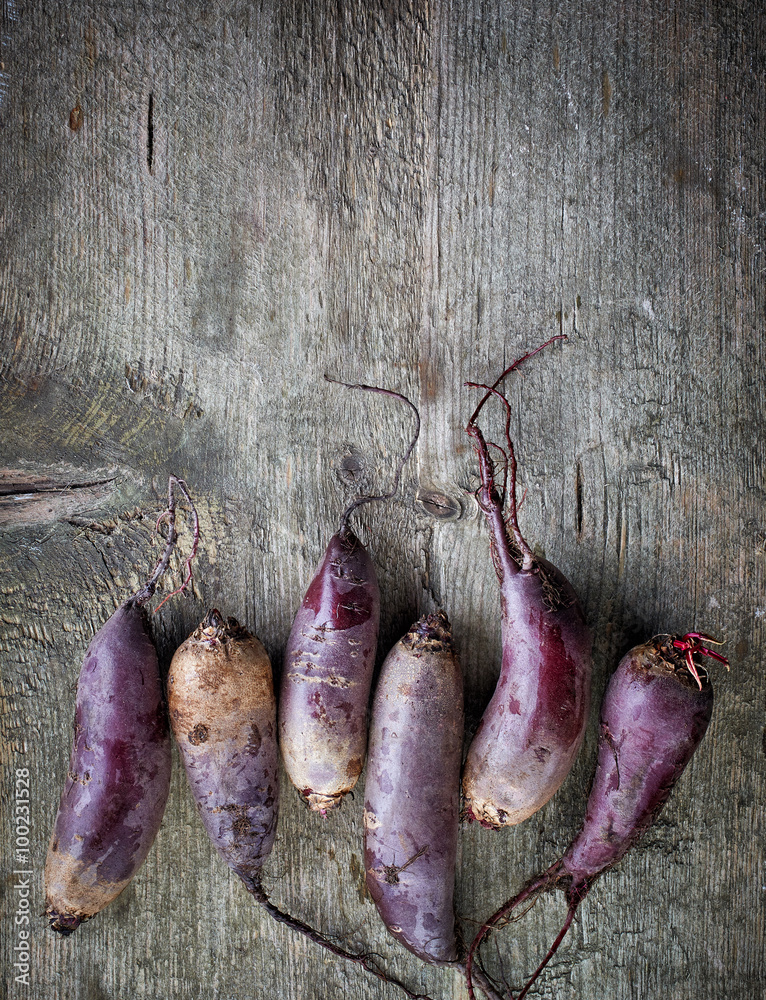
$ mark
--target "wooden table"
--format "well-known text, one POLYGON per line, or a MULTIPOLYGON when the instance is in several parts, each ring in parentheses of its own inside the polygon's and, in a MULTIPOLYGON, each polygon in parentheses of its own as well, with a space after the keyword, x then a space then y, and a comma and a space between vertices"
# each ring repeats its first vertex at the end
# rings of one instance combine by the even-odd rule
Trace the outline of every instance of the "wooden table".
MULTIPOLYGON (((112 906, 65 941, 44 928, 42 866, 68 759, 76 677, 89 638, 150 570, 161 546, 153 532, 170 472, 186 477, 201 512, 202 538, 192 595, 170 600, 152 620, 163 666, 211 604, 256 630, 278 666, 293 615, 346 501, 387 486, 412 424, 400 404, 326 384, 322 374, 394 388, 419 403, 424 429, 396 500, 361 508, 356 523, 379 568, 383 605, 379 659, 419 614, 444 606, 452 620, 465 674, 468 725, 475 728, 500 667, 499 594, 475 490, 477 463, 463 428, 478 395, 462 383, 492 379, 516 356, 559 332, 568 335, 508 383, 528 538, 572 579, 594 631, 594 702, 584 748, 564 788, 536 817, 508 832, 463 827, 457 905, 466 933, 534 873, 560 855, 579 825, 593 768, 600 694, 621 653, 654 633, 701 629, 725 640, 732 671, 713 669, 718 702, 707 738, 645 842, 597 885, 534 996, 546 998, 716 1000, 760 997, 764 978, 764 650, 766 531, 763 475, 766 20, 760 3, 389 2, 190 3, 5 1, 0 62, 2 426, 0 441, 4 776, 1 832, 7 864, 2 929, 5 965, 19 941, 14 776, 28 768, 31 800, 30 985, 6 979, 10 998, 161 998, 396 998, 398 991, 330 958, 261 914, 207 842, 177 759, 165 822, 144 869, 112 906)), ((352 948, 374 952, 388 971, 433 998, 467 996, 457 973, 427 969, 387 935, 364 888, 361 792, 326 822, 309 814, 285 782, 278 840, 266 879, 275 900, 352 948)), ((562 899, 550 895, 484 951, 489 969, 515 986, 534 968, 563 917, 562 899)), ((502 431, 499 408, 485 417, 493 437, 502 431)))

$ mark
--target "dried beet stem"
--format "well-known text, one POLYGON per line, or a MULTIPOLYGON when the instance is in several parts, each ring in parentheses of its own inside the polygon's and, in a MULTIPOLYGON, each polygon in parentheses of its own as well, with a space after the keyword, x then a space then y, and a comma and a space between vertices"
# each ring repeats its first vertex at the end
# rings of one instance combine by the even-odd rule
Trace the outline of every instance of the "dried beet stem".
POLYGON ((260 871, 248 876, 240 876, 253 897, 270 915, 274 919, 306 937, 311 941, 338 957, 358 965, 379 979, 402 990, 412 1000, 432 1000, 428 995, 415 993, 411 991, 397 979, 390 977, 366 954, 359 954, 350 952, 335 943, 307 924, 278 908, 272 901, 262 884, 260 871))
POLYGON ((417 408, 407 397, 397 392, 383 388, 364 384, 352 384, 324 375, 326 381, 352 389, 359 389, 381 394, 396 398, 406 403, 413 411, 416 423, 415 430, 407 449, 400 459, 396 469, 393 484, 389 492, 380 495, 359 497, 350 503, 342 513, 339 531, 341 535, 347 530, 351 513, 363 504, 374 501, 391 499, 396 493, 398 489, 403 469, 413 450, 419 437, 420 427, 420 416, 417 408))

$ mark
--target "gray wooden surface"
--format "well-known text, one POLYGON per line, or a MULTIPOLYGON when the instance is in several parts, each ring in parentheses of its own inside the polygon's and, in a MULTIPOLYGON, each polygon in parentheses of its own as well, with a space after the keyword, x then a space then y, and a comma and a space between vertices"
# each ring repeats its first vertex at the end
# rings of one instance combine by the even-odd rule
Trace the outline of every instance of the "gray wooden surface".
MULTIPOLYGON (((395 998, 399 992, 323 955, 262 915, 209 847, 177 761, 164 825, 144 869, 116 903, 65 941, 43 927, 42 866, 69 754, 75 682, 88 639, 145 574, 160 551, 152 533, 170 471, 187 478, 203 518, 194 595, 167 603, 153 621, 163 666, 210 604, 239 617, 261 636, 277 666, 293 615, 345 501, 387 482, 411 426, 402 406, 324 383, 322 373, 396 388, 420 403, 424 432, 397 501, 360 510, 357 524, 379 566, 383 603, 380 657, 417 615, 442 605, 453 621, 465 673, 468 720, 474 727, 494 685, 499 663, 499 594, 475 500, 476 463, 463 428, 477 396, 463 381, 491 379, 514 357, 559 331, 569 335, 508 385, 524 489, 524 531, 573 581, 595 632, 595 698, 585 747, 565 787, 539 815, 508 833, 463 828, 457 900, 466 931, 562 851, 579 825, 592 771, 598 699, 619 655, 653 633, 699 628, 726 639, 732 672, 714 669, 717 703, 709 734, 648 839, 596 887, 535 997, 718 999, 761 997, 764 968, 764 649, 766 530, 763 473, 766 20, 760 3, 492 2, 194 3, 4 0, 0 65, 1 602, 4 896, 0 927, 7 996, 33 1000, 130 998, 395 998), (31 774, 31 984, 12 981, 20 894, 13 866, 16 768, 31 774)), ((285 785, 278 840, 266 880, 275 900, 351 947, 376 952, 390 972, 433 997, 466 997, 457 973, 426 969, 387 936, 363 887, 361 794, 326 821, 310 816, 285 785)), ((492 940, 487 963, 514 985, 537 964, 564 913, 555 895, 492 940)))

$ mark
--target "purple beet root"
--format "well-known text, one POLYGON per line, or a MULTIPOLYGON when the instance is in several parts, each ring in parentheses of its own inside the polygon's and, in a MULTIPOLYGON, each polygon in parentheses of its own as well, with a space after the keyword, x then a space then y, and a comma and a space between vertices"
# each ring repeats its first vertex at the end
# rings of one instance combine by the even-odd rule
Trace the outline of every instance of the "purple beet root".
POLYGON ((676 783, 705 734, 712 714, 713 691, 705 670, 693 657, 704 654, 725 662, 725 658, 703 646, 700 640, 713 641, 699 633, 688 633, 684 636, 660 636, 627 652, 610 681, 602 704, 596 773, 587 804, 584 824, 560 861, 528 883, 520 893, 502 907, 484 924, 471 945, 466 969, 470 996, 474 997, 471 980, 474 953, 488 932, 523 902, 546 890, 557 886, 564 891, 569 909, 564 923, 550 950, 516 999, 521 1000, 552 957, 566 933, 578 907, 600 875, 617 863, 655 821, 676 783))
POLYGON ((229 866, 245 881, 260 879, 260 869, 272 848, 276 832, 278 801, 278 749, 276 737, 276 705, 269 657, 259 640, 232 618, 225 621, 217 610, 212 610, 173 656, 168 678, 168 695, 171 723, 189 783, 204 826, 214 846, 229 866))
POLYGON ((562 869, 572 881, 568 896, 582 896, 599 874, 618 862, 654 822, 706 731, 712 714, 713 690, 708 678, 700 688, 690 675, 685 661, 663 635, 628 652, 612 678, 602 703, 598 757, 595 777, 588 801, 584 826, 562 859, 562 869))
POLYGON ((276 733, 276 706, 269 657, 261 643, 233 618, 225 619, 213 609, 174 655, 167 680, 171 723, 195 802, 205 828, 216 850, 242 881, 253 897, 273 918, 339 957, 357 964, 375 976, 402 989, 411 1000, 427 1000, 386 975, 369 956, 348 952, 313 928, 278 908, 262 886, 262 868, 272 849, 277 828, 279 751, 276 733))
POLYGON ((197 516, 183 481, 170 477, 168 510, 169 530, 165 552, 146 586, 118 609, 93 638, 86 653, 77 688, 73 744, 68 775, 59 806, 45 866, 46 914, 52 928, 66 935, 100 911, 122 891, 142 865, 159 829, 169 792, 171 753, 169 731, 156 651, 148 632, 147 618, 142 606, 150 598, 168 564, 176 541, 174 488, 180 489, 191 506, 194 518, 194 543, 187 567, 186 586, 198 537, 197 516))
POLYGON ((350 388, 358 388, 396 398, 408 404, 415 414, 417 424, 408 448, 398 463, 392 489, 384 495, 358 497, 343 511, 339 532, 333 536, 294 621, 285 653, 279 700, 279 736, 285 767, 290 779, 312 809, 323 814, 339 806, 344 796, 354 787, 364 764, 367 739, 367 710, 377 647, 380 607, 380 598, 375 568, 363 545, 348 526, 350 514, 362 504, 395 496, 403 468, 416 443, 420 425, 418 410, 401 394, 373 386, 338 383, 350 388))
POLYGON ((487 827, 496 828, 521 822, 542 807, 561 785, 570 770, 582 742, 590 698, 590 636, 578 601, 568 581, 549 563, 538 557, 533 569, 505 576, 502 585, 502 666, 497 686, 473 739, 465 765, 463 783, 467 812, 487 827), (554 583, 558 602, 554 607, 546 601, 546 585, 554 583))
POLYGON ((367 887, 388 930, 421 959, 432 964, 453 964, 458 958, 453 900, 459 817, 460 764, 463 732, 463 698, 461 670, 453 649, 450 627, 444 612, 422 617, 396 645, 384 662, 374 698, 365 794, 365 862, 367 887))
POLYGON ((294 621, 285 652, 279 711, 281 745, 284 763, 291 781, 302 793, 311 808, 322 813, 337 806, 345 794, 353 788, 363 767, 367 743, 366 716, 377 646, 380 599, 375 569, 365 548, 349 528, 334 535, 294 621))
POLYGON ((488 390, 466 426, 479 456, 481 484, 476 496, 490 526, 493 563, 501 586, 502 667, 496 689, 469 748, 463 780, 466 813, 487 827, 496 828, 521 823, 544 805, 558 789, 569 772, 581 745, 589 709, 591 673, 591 639, 581 607, 571 585, 557 568, 533 553, 518 527, 516 488, 516 461, 509 433, 510 408, 497 386, 506 375, 543 348, 545 344, 513 363, 488 390), (505 444, 506 478, 510 471, 510 489, 498 490, 488 445, 475 420, 490 397, 497 396, 506 408, 505 444), (502 509, 509 494, 509 517, 502 509))
POLYGON ((86 653, 78 684, 74 728, 74 741, 69 770, 46 861, 46 913, 53 929, 67 933, 101 910, 121 892, 142 865, 158 831, 168 797, 171 768, 171 753, 167 717, 162 693, 156 651, 148 635, 145 615, 139 606, 130 602, 120 607, 95 636, 86 653))

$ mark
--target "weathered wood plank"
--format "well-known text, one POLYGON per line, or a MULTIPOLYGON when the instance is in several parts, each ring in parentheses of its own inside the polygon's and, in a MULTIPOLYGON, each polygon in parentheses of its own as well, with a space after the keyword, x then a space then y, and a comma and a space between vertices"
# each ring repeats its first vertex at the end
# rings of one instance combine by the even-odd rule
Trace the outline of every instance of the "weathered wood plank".
MULTIPOLYGON (((31 772, 32 904, 30 986, 6 980, 12 998, 203 997, 396 997, 396 990, 337 964, 260 915, 208 846, 178 765, 160 837, 139 877, 111 907, 67 940, 56 940, 41 922, 43 857, 67 765, 77 668, 91 635, 141 579, 159 552, 152 533, 170 471, 186 477, 200 506, 203 533, 193 596, 166 604, 153 621, 163 664, 211 603, 256 629, 278 665, 294 611, 346 500, 388 482, 411 425, 397 404, 327 385, 321 375, 392 386, 420 403, 422 439, 397 500, 361 509, 358 521, 381 571, 381 655, 418 614, 442 604, 452 618, 465 672, 468 722, 475 726, 494 685, 499 657, 499 594, 476 501, 476 464, 463 428, 477 395, 462 383, 493 378, 515 356, 559 331, 569 335, 509 384, 521 466, 524 531, 575 583, 595 632, 595 703, 622 650, 655 632, 699 627, 726 638, 733 671, 716 676, 718 703, 707 739, 649 838, 594 890, 537 996, 753 998, 765 977, 762 866, 764 779, 764 328, 765 21, 759 4, 535 2, 247 3, 193 4, 5 2, 0 63, 0 338, 0 533, 4 843, 14 846, 14 769, 31 772)), ((425 969, 386 936, 363 886, 361 794, 325 823, 309 815, 285 785, 278 843, 268 874, 274 898, 352 947, 376 952, 392 974, 433 996, 466 996, 455 973, 425 969)), ((596 705, 584 749, 566 786, 540 814, 507 834, 463 828, 457 905, 468 929, 563 849, 579 823, 594 761, 596 705)), ((497 937, 486 961, 515 984, 538 962, 562 915, 553 897, 497 937)), ((13 920, 20 897, 8 863, 2 937, 7 958, 18 940, 13 920)))

